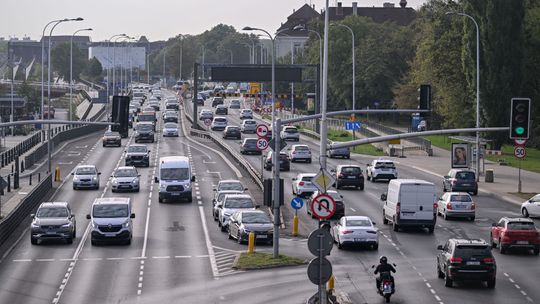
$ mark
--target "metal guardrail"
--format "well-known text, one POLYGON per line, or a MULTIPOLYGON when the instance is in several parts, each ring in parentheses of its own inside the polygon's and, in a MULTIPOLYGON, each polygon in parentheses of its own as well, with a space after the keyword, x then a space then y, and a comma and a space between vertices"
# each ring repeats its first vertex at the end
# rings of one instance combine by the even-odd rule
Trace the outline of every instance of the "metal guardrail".
POLYGON ((0 156, 0 169, 6 166, 10 163, 14 161, 16 157, 22 155, 43 141, 42 136, 42 132, 36 132, 35 134, 21 142, 15 146, 8 150, 1 153, 0 156))
POLYGON ((3 219, 0 222, 0 245, 4 243, 20 225, 43 200, 46 195, 52 188, 52 174, 48 174, 29 194, 25 196, 18 206, 3 219))

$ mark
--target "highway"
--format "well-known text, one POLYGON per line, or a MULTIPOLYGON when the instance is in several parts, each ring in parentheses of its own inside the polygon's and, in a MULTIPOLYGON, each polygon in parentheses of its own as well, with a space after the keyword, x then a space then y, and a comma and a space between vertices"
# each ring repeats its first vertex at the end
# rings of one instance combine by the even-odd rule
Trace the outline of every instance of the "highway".
MULTIPOLYGON (((141 176, 141 190, 137 193, 111 193, 109 178, 115 168, 124 164, 124 148, 134 141, 132 131, 120 149, 101 147, 101 134, 93 134, 67 145, 52 160, 60 165, 63 178, 50 201, 66 201, 70 203, 77 220, 77 237, 71 246, 62 242, 31 245, 27 229, 0 262, 0 303, 290 303, 304 303, 317 289, 308 281, 305 266, 260 271, 242 272, 231 268, 234 258, 247 247, 228 239, 226 234, 219 230, 211 215, 213 187, 221 179, 240 179, 258 203, 262 205, 262 194, 245 172, 231 164, 227 155, 211 141, 187 136, 190 125, 181 110, 179 137, 162 137, 160 131, 156 135, 156 142, 147 144, 151 150, 152 160, 149 168, 137 168, 141 176), (113 245, 91 246, 89 238, 89 221, 86 217, 95 198, 112 196, 131 198, 134 208, 134 238, 131 245, 113 245), (185 155, 190 157, 196 177, 193 203, 158 203, 158 186, 153 181, 159 156, 185 155), (99 190, 72 190, 69 172, 78 164, 95 164, 101 172, 101 186, 99 190)), ((502 216, 518 215, 519 208, 502 200, 482 194, 474 198, 477 205, 476 222, 438 219, 434 235, 422 230, 408 230, 396 233, 382 223, 380 194, 386 192, 387 182, 366 183, 365 191, 340 190, 345 199, 346 215, 368 215, 376 222, 381 234, 378 251, 359 249, 340 250, 335 246, 329 258, 333 265, 337 288, 346 293, 353 303, 382 303, 382 298, 376 294, 371 266, 377 263, 380 255, 386 255, 392 263, 397 263, 396 292, 391 303, 540 303, 540 291, 536 289, 534 278, 540 270, 537 256, 519 253, 502 255, 494 250, 498 268, 496 289, 488 289, 478 284, 462 284, 448 289, 437 276, 435 267, 436 247, 451 237, 488 238, 490 226, 502 216)), ((301 239, 291 238, 290 233, 293 212, 288 204, 292 197, 290 182, 300 172, 317 172, 318 142, 302 136, 300 143, 309 144, 313 155, 313 164, 292 163, 290 172, 281 172, 286 184, 284 215, 286 227, 280 242, 281 252, 311 259, 304 237, 318 225, 303 209, 299 211, 301 239)), ((397 163, 400 178, 419 178, 441 185, 441 177, 397 163)), ((353 155, 350 160, 328 159, 328 169, 345 162, 359 164, 363 167, 374 157, 353 155)), ((257 169, 261 169, 261 156, 243 156, 257 169)), ((230 124, 240 124, 237 110, 229 110, 230 124)), ((239 151, 238 140, 224 140, 231 149, 239 151)), ((261 245, 256 250, 271 252, 273 247, 261 245)), ((20 226, 30 227, 28 221, 20 226)))

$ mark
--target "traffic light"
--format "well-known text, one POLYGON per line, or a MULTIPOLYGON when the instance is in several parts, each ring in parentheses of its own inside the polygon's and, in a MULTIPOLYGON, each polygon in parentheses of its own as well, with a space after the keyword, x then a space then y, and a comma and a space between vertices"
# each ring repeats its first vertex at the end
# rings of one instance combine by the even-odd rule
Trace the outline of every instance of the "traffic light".
POLYGON ((511 103, 510 133, 510 139, 529 139, 530 112, 530 98, 512 98, 511 103))
POLYGON ((431 92, 431 85, 425 84, 424 85, 420 85, 419 92, 419 109, 424 110, 430 110, 431 108, 432 95, 431 92))
POLYGON ((112 122, 119 123, 119 125, 111 125, 111 131, 115 131, 120 133, 121 137, 124 138, 128 137, 129 108, 130 99, 129 96, 113 96, 112 113, 112 122))

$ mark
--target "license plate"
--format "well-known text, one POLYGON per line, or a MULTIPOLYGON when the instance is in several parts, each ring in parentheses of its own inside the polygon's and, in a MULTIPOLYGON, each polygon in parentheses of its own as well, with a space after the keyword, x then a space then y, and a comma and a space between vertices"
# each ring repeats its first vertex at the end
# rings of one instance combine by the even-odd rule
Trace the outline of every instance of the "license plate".
POLYGON ((365 241, 365 239, 359 238, 354 238, 354 242, 361 242, 365 241))
POLYGON ((104 233, 105 237, 114 237, 117 235, 114 233, 105 233, 105 235, 104 233))
POLYGON ((267 235, 257 235, 256 238, 264 239, 267 238, 267 235))
POLYGON ((462 184, 462 186, 466 186, 464 187, 469 186, 470 186, 470 184, 462 184))
POLYGON ((480 262, 478 261, 469 261, 465 264, 470 265, 480 265, 480 262))
POLYGON ((355 179, 355 176, 349 176, 346 178, 351 179, 355 179))
POLYGON ((179 196, 180 194, 180 192, 172 192, 171 195, 175 196, 179 196))
POLYGON ((51 235, 56 234, 55 231, 46 231, 46 234, 51 235))
POLYGON ((466 205, 455 205, 454 207, 457 209, 465 209, 466 207, 466 205))
POLYGON ((530 243, 527 241, 517 241, 516 243, 519 245, 525 245, 530 243))
POLYGON ((403 212, 402 211, 401 216, 405 217, 409 217, 414 215, 416 213, 412 212, 408 213, 403 212))

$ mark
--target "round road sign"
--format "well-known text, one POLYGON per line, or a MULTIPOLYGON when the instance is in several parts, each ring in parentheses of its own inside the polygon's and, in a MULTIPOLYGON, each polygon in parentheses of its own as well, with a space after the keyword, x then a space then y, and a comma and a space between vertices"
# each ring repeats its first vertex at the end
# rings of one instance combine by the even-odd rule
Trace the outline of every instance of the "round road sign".
POLYGON ((308 240, 308 248, 311 253, 316 256, 322 255, 325 256, 329 255, 333 247, 333 239, 330 233, 327 229, 323 228, 319 228, 310 233, 308 240))
POLYGON ((525 139, 514 139, 514 142, 516 146, 525 146, 527 140, 525 139))
POLYGON ((314 198, 310 204, 311 211, 314 216, 319 219, 324 220, 332 217, 336 210, 336 204, 333 198, 329 195, 323 193, 314 198))
POLYGON ((291 203, 291 207, 296 210, 301 209, 303 207, 304 203, 303 199, 299 197, 296 197, 292 199, 290 205, 291 203))
POLYGON ((307 271, 309 280, 315 285, 324 284, 329 280, 332 274, 332 266, 330 262, 326 258, 322 257, 322 264, 321 261, 318 257, 313 259, 312 259, 308 265, 307 271))
POLYGON ((267 136, 269 130, 268 126, 267 126, 263 124, 258 124, 256 128, 256 135, 263 138, 267 136))
POLYGON ((205 118, 204 123, 206 126, 210 126, 212 122, 212 120, 210 119, 206 119, 205 118))
POLYGON ((268 147, 269 146, 268 141, 266 138, 259 138, 257 141, 257 148, 262 151, 262 150, 266 150, 268 147))
POLYGON ((519 146, 514 148, 514 156, 519 159, 521 159, 525 158, 526 154, 526 150, 525 147, 521 147, 519 146))

